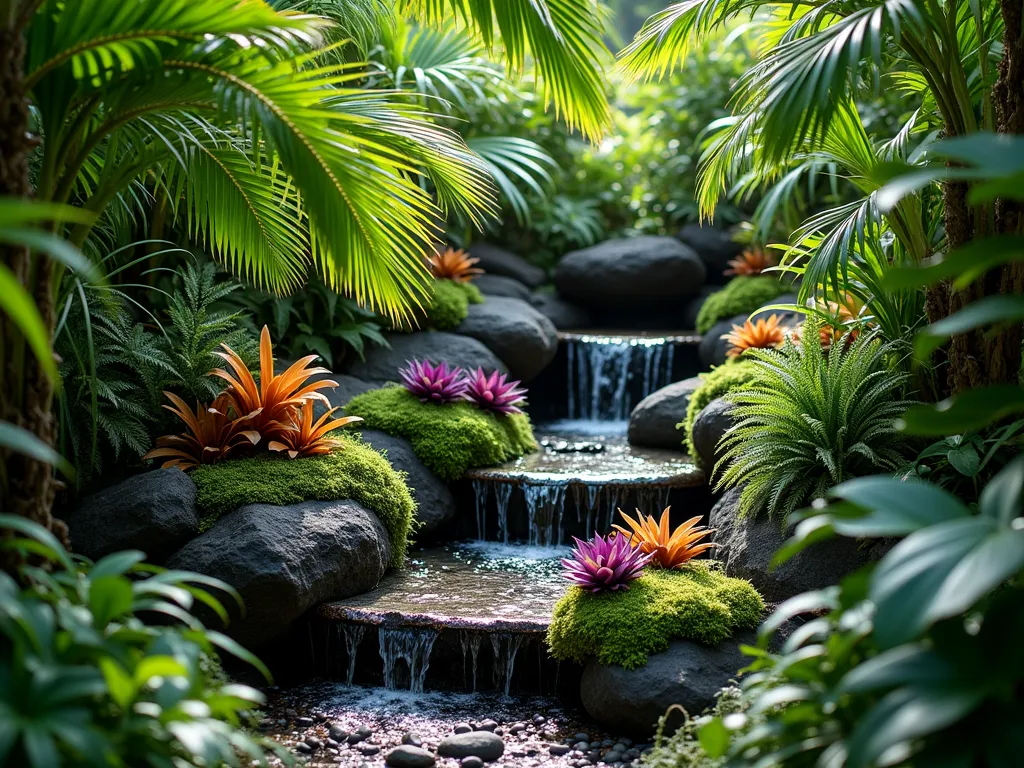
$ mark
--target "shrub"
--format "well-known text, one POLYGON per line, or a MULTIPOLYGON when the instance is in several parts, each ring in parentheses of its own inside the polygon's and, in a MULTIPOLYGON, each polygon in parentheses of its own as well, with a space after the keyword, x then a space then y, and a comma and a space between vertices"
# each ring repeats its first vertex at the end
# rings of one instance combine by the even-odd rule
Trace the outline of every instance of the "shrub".
POLYGON ((389 386, 357 396, 345 408, 346 413, 363 417, 366 427, 409 439, 417 456, 434 474, 447 481, 458 479, 471 467, 493 466, 536 450, 536 445, 529 419, 525 414, 498 415, 482 411, 467 402, 441 406, 421 402, 403 387, 389 386))
POLYGON ((696 458, 697 455, 693 445, 693 425, 698 415, 709 403, 750 382, 757 376, 758 367, 749 361, 730 361, 702 375, 703 382, 690 396, 685 421, 676 426, 685 431, 684 444, 689 455, 696 458))
POLYGON ((311 500, 324 501, 351 499, 376 513, 388 532, 392 547, 392 565, 399 566, 404 563, 415 510, 415 503, 402 473, 395 470, 384 456, 366 444, 349 437, 338 439, 343 447, 327 455, 293 459, 267 454, 198 467, 191 475, 197 487, 197 503, 202 513, 201 528, 206 531, 221 517, 246 504, 264 503, 283 506, 311 500))
POLYGON ((863 334, 851 342, 851 336, 823 351, 814 319, 808 319, 801 346, 788 341, 781 350, 750 350, 746 354, 759 369, 755 380, 727 396, 735 405, 733 416, 738 422, 722 441, 724 454, 719 466, 725 468, 715 488, 743 486, 740 507, 742 514, 756 514, 766 509, 773 516, 788 513, 823 496, 829 488, 848 479, 878 472, 896 471, 906 460, 906 441, 897 430, 896 421, 911 403, 900 398, 909 375, 893 368, 891 360, 896 351, 892 344, 883 344, 875 335, 863 334))
POLYGON ((748 581, 727 577, 711 562, 694 562, 678 570, 648 570, 625 591, 593 594, 572 586, 556 606, 548 634, 548 642, 552 655, 560 661, 571 660, 581 664, 594 657, 602 664, 634 669, 645 665, 648 655, 665 651, 672 640, 689 640, 713 646, 729 638, 735 630, 756 628, 764 610, 764 601, 748 581))
POLYGON ((451 330, 455 328, 467 317, 469 305, 483 303, 484 299, 478 288, 470 282, 457 282, 447 279, 434 280, 432 301, 426 312, 426 323, 430 328, 441 331, 451 330))
MULTIPOLYGON (((702 745, 701 732, 710 717, 720 723, 731 715, 740 715, 745 722, 761 722, 764 715, 753 718, 745 716, 750 704, 738 687, 723 688, 718 694, 714 706, 700 714, 684 713, 684 721, 672 735, 665 737, 665 726, 673 713, 673 708, 661 719, 652 750, 644 756, 642 762, 643 768, 718 768, 725 765, 725 759, 709 756, 702 745)), ((704 740, 709 738, 708 732, 705 732, 704 740)), ((741 719, 734 717, 730 721, 741 719)))
POLYGON ((733 279, 721 290, 709 296, 701 308, 696 321, 697 331, 702 334, 707 333, 716 323, 741 314, 749 314, 786 292, 787 287, 774 276, 741 276, 733 279))
POLYGON ((225 609, 206 589, 241 600, 230 586, 205 576, 144 566, 142 552, 116 552, 95 563, 73 560, 47 530, 20 517, 0 516, 0 527, 16 533, 3 541, 4 555, 30 552, 35 565, 18 567, 13 576, 0 570, 0 721, 3 725, 0 763, 31 768, 56 768, 60 766, 192 766, 239 765, 239 753, 247 756, 246 764, 269 766, 265 752, 272 749, 290 764, 286 750, 245 731, 264 697, 258 690, 209 674, 222 650, 254 665, 270 680, 265 666, 222 633, 207 629, 189 612, 197 599, 226 619, 225 609))

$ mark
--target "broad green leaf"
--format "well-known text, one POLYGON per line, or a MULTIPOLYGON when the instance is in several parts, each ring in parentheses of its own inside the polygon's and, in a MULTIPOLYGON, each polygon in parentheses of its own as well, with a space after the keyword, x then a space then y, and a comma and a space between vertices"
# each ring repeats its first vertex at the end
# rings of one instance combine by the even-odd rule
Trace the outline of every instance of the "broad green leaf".
POLYGON ((1024 456, 1018 456, 1004 468, 986 485, 979 498, 979 506, 981 513, 993 519, 1002 526, 1009 526, 1016 519, 1024 515, 1024 456))
POLYGON ((954 469, 967 477, 974 478, 980 469, 981 461, 976 449, 971 444, 964 444, 953 450, 949 451, 946 455, 947 460, 954 469))
POLYGON ((728 749, 730 740, 729 732, 720 718, 716 716, 699 729, 698 734, 700 745, 708 756, 714 759, 723 757, 728 749))
POLYGON ((1007 295, 994 295, 973 302, 962 310, 927 326, 917 334, 914 345, 916 355, 921 359, 925 359, 952 336, 982 327, 1000 323, 1014 323, 1024 320, 1024 297, 1007 295))
POLYGON ((94 626, 102 630, 111 621, 131 611, 133 604, 133 592, 131 582, 122 576, 115 575, 97 577, 90 580, 89 595, 89 606, 93 616, 94 626))
POLYGON ((132 678, 117 662, 108 657, 100 658, 99 665, 106 681, 112 699, 122 710, 126 710, 131 704, 135 698, 136 688, 132 678))
POLYGON ((68 479, 73 479, 75 475, 74 469, 68 461, 50 446, 42 441, 35 435, 22 427, 0 421, 0 447, 57 467, 68 479))
POLYGON ((833 524, 845 535, 860 537, 900 536, 909 534, 924 527, 970 515, 970 511, 953 496, 934 485, 912 478, 902 481, 891 477, 873 476, 852 480, 835 487, 829 493, 830 497, 842 499, 868 511, 866 515, 837 518, 833 524))
POLYGON ((937 684, 955 681, 958 670, 947 660, 924 645, 908 644, 891 649, 868 659, 853 667, 842 679, 838 685, 838 693, 858 693, 896 687, 909 684, 937 684))
POLYGON ((944 279, 956 278, 955 287, 962 288, 968 285, 993 268, 1015 261, 1024 260, 1024 237, 1016 235, 1001 235, 973 241, 948 254, 931 258, 916 266, 897 266, 887 270, 882 279, 883 286, 891 290, 898 290, 923 287, 934 284, 944 279))
MULTIPOLYGON (((46 549, 46 557, 61 564, 67 571, 71 572, 75 571, 75 565, 68 553, 52 533, 37 523, 20 516, 0 514, 0 529, 8 529, 16 532, 43 545, 46 549)), ((9 426, 0 422, 0 427, 9 426)))
POLYGON ((58 377, 56 364, 51 346, 50 335, 32 298, 24 287, 7 267, 0 263, 0 310, 7 315, 23 334, 34 355, 51 381, 56 381, 58 377))
POLYGON ((137 550, 126 550, 113 553, 102 558, 93 565, 89 572, 90 579, 96 579, 108 576, 119 576, 128 572, 136 565, 145 559, 145 554, 137 550))
POLYGON ((986 693, 982 687, 969 684, 958 686, 934 686, 916 685, 898 689, 887 695, 860 719, 848 739, 848 758, 845 768, 863 768, 876 764, 876 760, 888 749, 940 731, 967 716, 984 700, 986 693))
POLYGON ((921 405, 910 408, 899 422, 900 428, 912 435, 937 436, 961 433, 984 428, 1004 418, 1024 411, 1024 388, 1012 385, 994 385, 992 386, 968 390, 935 405, 921 405))
POLYGON ((171 656, 148 656, 141 660, 135 668, 133 677, 136 688, 140 688, 149 682, 152 677, 169 677, 188 676, 188 671, 185 666, 171 656))

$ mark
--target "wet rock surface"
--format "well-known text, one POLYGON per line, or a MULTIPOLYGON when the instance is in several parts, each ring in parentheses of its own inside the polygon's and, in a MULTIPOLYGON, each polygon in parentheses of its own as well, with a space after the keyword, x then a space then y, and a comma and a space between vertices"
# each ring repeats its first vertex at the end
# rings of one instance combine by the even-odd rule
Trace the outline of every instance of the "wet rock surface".
POLYGON ((468 315, 458 327, 457 332, 480 341, 506 364, 513 378, 528 382, 533 379, 554 359, 558 343, 557 330, 550 320, 525 301, 515 298, 492 296, 485 303, 470 306, 468 315))
POLYGON ((501 275, 485 273, 476 277, 473 282, 480 291, 486 296, 508 297, 529 301, 531 296, 530 288, 520 281, 514 278, 501 275))
POLYGON ((634 409, 631 415, 628 430, 628 439, 631 444, 645 447, 682 450, 683 432, 676 428, 685 418, 691 394, 701 385, 702 381, 699 377, 693 377, 669 385, 653 393, 639 403, 634 409))
POLYGON ((536 288, 547 282, 547 276, 544 270, 528 262, 522 257, 510 251, 488 243, 475 243, 466 249, 471 257, 479 259, 479 265, 487 274, 498 275, 513 278, 531 288, 536 288))
POLYGON ((321 682, 287 690, 272 690, 259 731, 290 749, 302 766, 350 766, 354 768, 432 768, 481 768, 485 765, 524 768, 582 768, 607 765, 633 768, 650 746, 596 729, 585 713, 542 697, 505 697, 444 692, 419 694, 364 688, 321 682))
POLYGON ((443 332, 423 331, 408 334, 396 333, 390 336, 390 348, 377 347, 366 351, 365 360, 353 363, 348 373, 352 376, 365 380, 376 381, 400 381, 398 370, 405 366, 408 359, 428 360, 435 364, 443 362, 471 370, 481 367, 486 371, 497 370, 507 372, 508 368, 498 357, 481 342, 468 336, 443 332))

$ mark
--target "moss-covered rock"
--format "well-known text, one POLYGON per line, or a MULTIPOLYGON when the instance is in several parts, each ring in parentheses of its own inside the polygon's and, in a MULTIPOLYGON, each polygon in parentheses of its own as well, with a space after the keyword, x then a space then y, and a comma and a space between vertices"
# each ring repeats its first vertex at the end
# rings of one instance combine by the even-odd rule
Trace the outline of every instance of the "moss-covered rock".
POLYGON ((699 561, 673 571, 650 569, 625 591, 593 594, 573 586, 556 606, 548 634, 548 644, 554 658, 582 663, 592 658, 605 665, 617 665, 627 669, 635 669, 645 665, 648 655, 664 651, 673 640, 688 640, 711 646, 718 644, 739 630, 756 628, 762 617, 765 603, 749 582, 725 576, 714 563, 699 561))
POLYGON ((415 505, 403 473, 396 471, 383 455, 363 442, 343 437, 344 447, 324 456, 294 459, 263 455, 199 467, 190 474, 197 488, 197 504, 201 512, 200 529, 206 531, 221 517, 244 505, 261 503, 282 506, 308 501, 354 500, 376 514, 387 531, 392 545, 392 565, 399 566, 403 563, 407 552, 415 505))
POLYGON ((787 287, 774 276, 741 276, 733 279, 721 290, 709 296, 702 306, 698 314, 696 324, 698 333, 705 334, 718 322, 737 315, 748 315, 777 298, 787 291, 787 287))
POLYGON ((697 454, 693 439, 693 426, 699 413, 712 401, 752 381, 759 374, 757 365, 749 361, 738 360, 726 363, 701 376, 703 382, 690 396, 685 419, 677 427, 684 430, 684 443, 687 453, 695 458, 697 454))
POLYGON ((445 331, 454 329, 467 317, 469 304, 482 304, 485 300, 479 289, 471 283, 461 283, 446 279, 434 280, 432 302, 426 313, 426 325, 435 330, 445 331))
POLYGON ((535 450, 537 446, 528 417, 524 414, 501 416, 485 412, 468 403, 441 405, 422 403, 402 386, 389 386, 356 397, 345 408, 346 414, 363 417, 367 428, 406 438, 411 442, 417 457, 433 472, 446 481, 458 480, 469 468, 497 465, 535 450))

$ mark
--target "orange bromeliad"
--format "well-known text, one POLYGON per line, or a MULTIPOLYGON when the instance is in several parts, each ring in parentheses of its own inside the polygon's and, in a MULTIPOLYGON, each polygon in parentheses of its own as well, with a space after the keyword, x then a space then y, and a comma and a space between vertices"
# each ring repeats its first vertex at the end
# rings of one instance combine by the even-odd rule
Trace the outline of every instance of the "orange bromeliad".
POLYGON ((264 325, 260 341, 260 381, 259 386, 242 359, 228 345, 223 345, 224 351, 215 353, 227 362, 234 375, 223 369, 216 369, 210 373, 229 383, 225 392, 238 416, 251 416, 253 426, 266 440, 277 439, 293 424, 296 410, 307 402, 318 400, 329 406, 328 400, 319 390, 337 387, 337 382, 328 380, 306 383, 311 376, 331 373, 326 368, 308 366, 318 358, 314 355, 302 358, 278 376, 274 372, 274 361, 269 329, 264 325))
POLYGON ((785 338, 784 328, 780 326, 779 316, 772 314, 766 319, 762 318, 753 323, 748 319, 743 326, 734 325, 731 332, 725 337, 730 346, 727 355, 731 358, 739 357, 743 352, 749 349, 759 349, 778 348, 783 345, 785 338))
POLYGON ((292 459, 296 458, 328 454, 342 445, 342 441, 327 436, 334 430, 355 423, 364 421, 361 417, 352 416, 331 420, 332 415, 339 409, 333 407, 314 423, 312 405, 308 404, 299 407, 299 418, 275 440, 271 441, 267 447, 271 451, 286 453, 292 459))
POLYGON ((714 531, 698 524, 703 517, 699 516, 691 518, 671 532, 669 526, 670 506, 663 511, 659 522, 652 516, 644 517, 637 509, 637 519, 633 519, 620 510, 620 514, 629 526, 631 531, 619 525, 612 526, 619 533, 630 538, 644 553, 652 555, 651 563, 669 569, 679 568, 687 562, 715 545, 709 542, 697 543, 714 531))
POLYGON ((480 259, 472 258, 462 249, 449 248, 442 253, 438 253, 429 258, 429 266, 434 277, 440 279, 447 279, 457 282, 469 282, 475 275, 482 274, 483 270, 474 266, 480 259))
POLYGON ((730 268, 724 271, 724 276, 753 276, 762 274, 769 268, 777 265, 777 261, 765 251, 759 248, 751 248, 746 250, 738 257, 728 262, 730 268))
POLYGON ((163 436, 157 440, 157 447, 143 456, 144 460, 160 458, 166 459, 162 468, 178 468, 186 471, 202 464, 212 464, 227 458, 238 449, 255 445, 261 440, 261 434, 251 426, 251 420, 247 418, 232 418, 227 414, 231 403, 223 394, 210 406, 205 408, 197 404, 195 413, 181 398, 172 393, 164 392, 173 405, 161 406, 180 418, 188 430, 182 435, 163 436))

